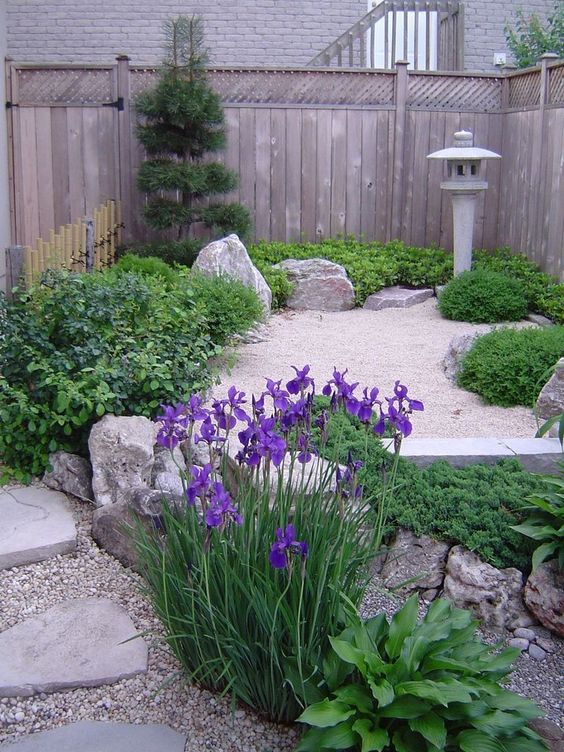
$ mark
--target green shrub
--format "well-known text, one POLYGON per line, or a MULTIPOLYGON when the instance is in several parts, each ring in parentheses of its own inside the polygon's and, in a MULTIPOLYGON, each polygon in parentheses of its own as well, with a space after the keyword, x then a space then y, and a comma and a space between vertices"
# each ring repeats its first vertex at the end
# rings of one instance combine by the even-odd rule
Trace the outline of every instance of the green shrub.
POLYGON ((462 367, 458 377, 458 383, 461 387, 477 393, 488 403, 508 407, 518 405, 533 406, 546 379, 546 374, 564 354, 564 326, 554 326, 548 328, 538 329, 528 328, 519 330, 509 329, 498 330, 477 338, 473 346, 462 361, 462 367))
POLYGON ((272 294, 272 309, 278 309, 283 308, 292 292, 294 287, 293 283, 289 280, 287 272, 282 269, 276 269, 269 265, 259 263, 257 267, 264 277, 266 282, 271 290, 272 294))
POLYGON ((155 257, 160 259, 170 265, 177 264, 190 267, 192 266, 199 252, 205 244, 205 241, 189 239, 188 240, 167 242, 163 243, 154 243, 142 245, 135 245, 121 251, 119 255, 130 254, 141 257, 155 257))
POLYGON ((208 276, 194 271, 185 281, 191 290, 200 312, 207 323, 206 329, 214 342, 220 345, 225 345, 233 334, 246 332, 263 316, 262 304, 254 289, 244 285, 238 280, 225 276, 208 276))
POLYGON ((142 275, 156 276, 160 277, 170 285, 175 285, 177 282, 177 274, 166 262, 157 257, 151 256, 143 257, 132 254, 124 254, 112 268, 115 273, 125 273, 129 272, 142 275))
POLYGON ((479 269, 462 273, 455 277, 446 285, 439 298, 439 308, 443 316, 449 319, 474 323, 493 323, 503 321, 516 321, 521 319, 527 314, 527 302, 520 283, 503 274, 479 269))
POLYGON ((519 653, 518 649, 508 649, 498 652, 497 646, 486 645, 475 637, 477 624, 468 612, 456 608, 447 600, 435 600, 419 625, 417 596, 412 596, 388 624, 383 613, 364 622, 357 617, 354 623, 337 636, 330 638, 332 652, 324 662, 322 687, 329 696, 307 708, 297 720, 313 727, 305 733, 296 752, 329 752, 346 749, 350 752, 432 752, 442 750, 457 752, 540 752, 547 749, 539 736, 527 727, 528 721, 542 714, 533 703, 500 686, 499 681, 507 675, 519 653))
POLYGON ((49 453, 58 449, 74 452, 84 450, 91 425, 106 412, 152 416, 160 403, 180 398, 193 390, 208 387, 212 377, 206 366, 208 359, 221 351, 208 332, 208 325, 189 286, 167 288, 161 277, 111 272, 86 275, 49 272, 44 275, 41 282, 6 306, 4 335, 0 341, 0 460, 18 472, 20 477, 41 472, 46 468, 49 453))
MULTIPOLYGON (((509 459, 494 465, 474 465, 460 469, 453 468, 445 461, 439 461, 424 469, 420 469, 411 462, 400 460, 396 487, 390 506, 386 530, 387 540, 391 539, 397 526, 408 528, 418 535, 429 535, 437 539, 461 544, 477 553, 482 559, 499 568, 513 566, 527 572, 530 567, 530 559, 534 546, 509 527, 524 521, 523 499, 542 490, 542 479, 523 470, 518 461, 509 459)), ((383 469, 390 473, 392 459, 378 438, 367 434, 363 426, 354 418, 336 415, 332 424, 327 448, 332 453, 338 439, 343 447, 351 448, 354 456, 366 456, 365 466, 360 470, 360 480, 363 484, 367 498, 379 496, 383 469)), ((340 454, 341 463, 346 461, 346 452, 340 454)), ((322 400, 318 409, 327 406, 322 400)))

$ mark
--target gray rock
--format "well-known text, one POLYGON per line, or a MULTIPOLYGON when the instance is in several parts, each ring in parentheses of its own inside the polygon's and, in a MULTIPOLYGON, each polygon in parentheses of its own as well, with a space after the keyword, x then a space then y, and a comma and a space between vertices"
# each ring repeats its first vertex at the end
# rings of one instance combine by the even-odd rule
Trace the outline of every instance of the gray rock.
POLYGON ((363 307, 370 310, 379 310, 389 308, 406 308, 423 302, 432 297, 434 293, 432 288, 416 289, 405 288, 400 286, 394 286, 383 289, 367 298, 363 307))
MULTIPOLYGON (((542 389, 537 399, 536 406, 540 420, 545 421, 552 417, 564 413, 564 358, 561 358, 556 365, 554 372, 549 380, 542 389)), ((555 437, 557 434, 557 425, 553 429, 555 437)))
POLYGON ((184 489, 181 478, 178 471, 174 472, 162 472, 157 474, 154 479, 153 483, 155 490, 159 491, 166 497, 178 498, 184 496, 184 489))
POLYGON ((142 517, 152 518, 157 517, 161 514, 163 501, 166 501, 169 505, 183 504, 185 499, 184 495, 177 497, 172 496, 172 494, 164 495, 162 491, 157 489, 141 488, 132 488, 125 498, 125 502, 129 505, 132 510, 142 517))
POLYGON ((114 504, 106 505, 95 510, 93 516, 91 533, 94 540, 100 547, 120 561, 124 566, 137 568, 138 562, 138 555, 132 534, 137 518, 126 500, 114 504))
POLYGON ((529 649, 530 643, 527 639, 519 638, 513 638, 508 640, 508 646, 512 648, 516 648, 522 651, 525 651, 529 649))
POLYGON ((184 752, 186 737, 163 725, 152 724, 148 725, 89 721, 81 721, 76 723, 30 735, 7 746, 5 752, 79 752, 140 752, 184 752))
POLYGON ((516 618, 510 626, 511 629, 516 629, 522 627, 526 628, 538 625, 538 621, 527 611, 525 610, 516 618))
POLYGON ((44 474, 43 479, 44 484, 55 490, 70 494, 86 501, 94 501, 92 485, 92 468, 89 461, 79 456, 62 451, 58 451, 49 455, 49 463, 53 469, 44 474))
POLYGON ((157 424, 144 417, 139 416, 127 417, 118 417, 106 414, 91 430, 89 441, 90 456, 93 470, 93 490, 97 506, 118 502, 123 500, 132 487, 149 487, 151 479, 154 457, 153 449, 158 429, 157 424))
POLYGON ((262 274, 253 264, 244 245, 235 233, 203 247, 194 263, 193 268, 209 276, 227 275, 239 280, 245 285, 254 289, 257 293, 263 305, 264 312, 267 317, 270 312, 272 301, 272 293, 262 274))
POLYGON ((529 645, 529 655, 534 659, 538 661, 542 661, 546 659, 547 654, 542 648, 534 644, 529 645))
POLYGON ((135 626, 123 608, 109 599, 87 598, 64 601, 40 615, 29 618, 0 633, 0 697, 28 696, 79 687, 90 687, 103 685, 146 672, 148 652, 146 643, 141 638, 125 642, 136 634, 135 626))
POLYGON ((233 335, 232 340, 234 343, 251 344, 255 344, 267 341, 270 336, 270 330, 266 324, 258 324, 246 332, 241 334, 237 334, 233 335))
POLYGON ((559 570, 556 559, 540 564, 535 571, 530 574, 525 587, 524 599, 528 608, 545 627, 559 636, 564 638, 564 572, 559 570))
POLYGON ((152 481, 154 486, 154 480, 157 474, 162 473, 174 473, 178 474, 181 471, 186 471, 186 463, 180 447, 175 447, 172 453, 166 448, 158 445, 154 447, 154 461, 152 473, 152 481))
POLYGON ((464 357, 472 347, 479 334, 479 332, 454 336, 449 343, 448 348, 443 360, 443 367, 446 377, 451 381, 456 382, 462 363, 464 357))
POLYGON ((481 561, 477 555, 461 546, 455 546, 450 552, 447 563, 443 594, 461 608, 470 608, 476 613, 484 626, 496 629, 507 629, 524 610, 521 594, 522 588, 522 573, 514 568, 499 570, 488 564, 481 561))
POLYGON ((386 587, 395 588, 407 580, 418 578, 401 588, 403 592, 408 593, 414 590, 427 591, 427 600, 432 600, 442 586, 449 547, 447 543, 436 541, 428 536, 416 537, 411 531, 400 528, 386 558, 381 575, 386 587))
POLYGON ((288 277, 294 288, 286 303, 289 308, 300 310, 343 311, 354 308, 354 289, 343 267, 325 259, 315 258, 304 260, 287 259, 274 266, 287 272, 288 277))
POLYGON ((74 519, 65 496, 58 492, 35 487, 28 487, 0 491, 0 507, 2 514, 0 529, 0 569, 4 569, 41 561, 53 556, 70 553, 76 549, 76 531, 74 519))
POLYGON ((526 317, 527 320, 531 322, 536 324, 541 327, 547 327, 554 326, 554 323, 548 318, 540 314, 533 313, 529 313, 526 317))
POLYGON ((550 720, 543 718, 536 718, 529 721, 528 725, 542 737, 547 743, 549 752, 561 752, 564 748, 564 731, 560 727, 550 720))
POLYGON ((531 642, 536 640, 536 634, 533 630, 526 628, 520 627, 514 630, 514 634, 515 638, 521 638, 527 640, 531 642))

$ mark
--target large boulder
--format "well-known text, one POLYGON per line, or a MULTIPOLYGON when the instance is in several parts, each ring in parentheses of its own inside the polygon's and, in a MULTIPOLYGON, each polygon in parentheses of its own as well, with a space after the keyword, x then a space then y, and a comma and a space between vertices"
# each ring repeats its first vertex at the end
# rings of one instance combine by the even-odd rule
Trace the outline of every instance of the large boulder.
POLYGON ((443 360, 443 367, 446 377, 450 380, 456 382, 461 366, 462 360, 473 345, 477 336, 479 336, 480 332, 473 332, 473 333, 454 336, 449 343, 447 351, 443 360))
POLYGON ((381 576, 387 588, 395 588, 402 584, 401 591, 407 593, 417 590, 422 593, 427 600, 432 600, 437 594, 443 583, 446 561, 448 555, 449 547, 447 543, 437 541, 428 536, 417 537, 412 531, 401 528, 397 532, 396 537, 387 554, 381 576))
POLYGON ((529 609, 545 627, 561 637, 564 637, 564 571, 559 570, 556 559, 540 564, 529 577, 525 587, 524 600, 529 609))
POLYGON ((158 429, 157 424, 142 416, 120 417, 106 415, 92 427, 89 439, 89 449, 93 472, 92 484, 96 505, 101 506, 125 500, 133 487, 150 487, 154 458, 154 446, 158 429))
POLYGON ((480 619, 483 626, 498 629, 507 629, 517 626, 524 626, 532 621, 524 608, 522 597, 523 577, 521 572, 514 567, 501 570, 481 561, 477 555, 461 546, 456 546, 451 549, 447 563, 443 595, 453 601, 459 607, 473 610, 480 619))
POLYGON ((84 458, 64 451, 58 451, 49 455, 49 463, 52 469, 44 474, 43 480, 44 484, 55 490, 70 494, 85 501, 95 501, 92 486, 92 468, 90 462, 84 458))
POLYGON ((192 267, 209 276, 218 276, 222 274, 228 275, 239 280, 245 285, 254 289, 259 297, 263 305, 265 316, 270 313, 272 301, 272 293, 262 274, 253 264, 244 245, 235 233, 224 238, 209 244, 202 249, 192 267))
POLYGON ((344 311, 354 308, 354 289, 346 274, 344 267, 324 259, 318 258, 303 260, 287 259, 274 266, 285 271, 294 288, 286 303, 289 308, 301 310, 344 311))
MULTIPOLYGON (((544 421, 550 418, 564 413, 564 358, 561 358, 557 364, 554 373, 539 394, 536 405, 539 417, 544 421)), ((556 437, 557 434, 557 427, 554 427, 553 432, 556 437)))

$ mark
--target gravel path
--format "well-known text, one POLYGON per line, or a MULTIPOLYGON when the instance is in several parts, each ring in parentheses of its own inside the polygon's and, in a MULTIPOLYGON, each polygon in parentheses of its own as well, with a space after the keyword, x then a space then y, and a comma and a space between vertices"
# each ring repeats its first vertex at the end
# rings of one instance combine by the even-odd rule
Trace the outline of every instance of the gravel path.
POLYGON ((309 362, 312 375, 322 384, 331 377, 334 365, 340 370, 348 368, 350 381, 359 381, 361 387, 377 385, 383 394, 391 394, 396 379, 407 385, 411 396, 424 401, 425 411, 414 416, 414 437, 533 437, 537 429, 533 410, 524 407, 506 408, 485 405, 478 396, 459 388, 445 377, 442 362, 450 341, 456 335, 489 330, 489 325, 476 325, 446 320, 439 314, 435 298, 410 308, 375 311, 356 309, 346 312, 285 312, 271 316, 265 328, 267 335, 266 341, 237 347, 236 362, 230 373, 224 375, 220 386, 213 393, 222 396, 231 383, 248 393, 260 393, 264 387, 264 376, 287 381, 293 374, 290 365, 300 367, 309 362))

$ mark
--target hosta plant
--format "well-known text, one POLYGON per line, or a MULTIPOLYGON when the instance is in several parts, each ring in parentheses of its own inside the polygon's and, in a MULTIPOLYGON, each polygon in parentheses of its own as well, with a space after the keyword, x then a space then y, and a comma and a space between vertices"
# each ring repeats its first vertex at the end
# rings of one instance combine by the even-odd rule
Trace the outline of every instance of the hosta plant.
POLYGON ((312 726, 301 739, 297 752, 328 752, 334 750, 366 752, 540 752, 546 749, 539 736, 527 727, 527 722, 541 713, 533 703, 505 689, 498 683, 509 671, 519 651, 512 648, 497 652, 496 647, 483 644, 475 638, 476 624, 469 612, 455 608, 448 600, 437 600, 432 604, 423 620, 418 624, 418 598, 413 595, 388 624, 383 613, 364 622, 355 617, 355 623, 330 640, 332 648, 323 665, 324 678, 319 687, 328 694, 323 700, 308 707, 297 720, 312 726))

